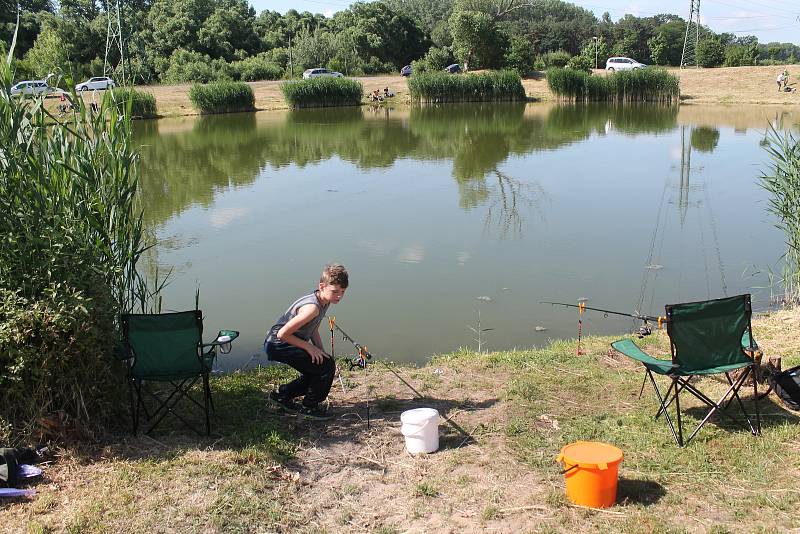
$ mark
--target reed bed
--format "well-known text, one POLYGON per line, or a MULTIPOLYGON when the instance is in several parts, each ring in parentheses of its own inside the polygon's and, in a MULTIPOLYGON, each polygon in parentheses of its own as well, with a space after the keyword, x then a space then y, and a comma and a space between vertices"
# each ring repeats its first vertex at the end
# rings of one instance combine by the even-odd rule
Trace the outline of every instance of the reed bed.
POLYGON ((771 126, 766 139, 766 149, 772 160, 767 172, 761 176, 761 185, 771 194, 768 209, 778 220, 776 226, 785 232, 787 248, 784 258, 782 278, 785 300, 794 305, 800 304, 800 201, 800 139, 788 131, 782 132, 771 126))
POLYGON ((147 307, 156 293, 137 269, 138 260, 152 243, 143 225, 141 201, 138 191, 138 154, 132 139, 130 115, 105 97, 97 110, 81 106, 69 122, 59 122, 44 105, 44 95, 24 100, 9 94, 13 76, 10 60, 0 60, 0 233, 4 240, 0 252, 0 443, 11 445, 35 439, 39 442, 86 436, 86 431, 102 427, 118 418, 120 406, 124 406, 124 389, 112 357, 119 336, 118 313, 147 307))
POLYGON ((363 87, 360 82, 348 78, 320 77, 310 79, 289 81, 282 84, 281 88, 285 101, 290 108, 330 107, 341 106, 357 106, 362 103, 363 87))
POLYGON ((550 89, 559 100, 579 102, 604 101, 609 102, 653 102, 663 104, 672 104, 678 102, 680 95, 679 79, 665 70, 657 68, 650 68, 616 72, 606 76, 595 76, 580 70, 554 68, 547 70, 547 80, 550 89))
MULTIPOLYGON (((119 105, 124 106, 130 106, 130 117, 137 119, 157 118, 157 106, 155 96, 151 93, 131 88, 117 88, 106 92, 105 98, 110 98, 119 105)), ((120 111, 125 110, 121 106, 120 111)))
POLYGON ((202 114, 213 114, 255 111, 255 100, 252 88, 247 84, 243 82, 222 81, 205 84, 193 84, 190 90, 189 98, 196 109, 202 114))
POLYGON ((525 99, 525 94, 519 74, 513 71, 501 71, 476 74, 453 75, 441 72, 430 72, 415 74, 408 79, 408 86, 412 101, 418 103, 439 103, 458 102, 517 101, 525 99))

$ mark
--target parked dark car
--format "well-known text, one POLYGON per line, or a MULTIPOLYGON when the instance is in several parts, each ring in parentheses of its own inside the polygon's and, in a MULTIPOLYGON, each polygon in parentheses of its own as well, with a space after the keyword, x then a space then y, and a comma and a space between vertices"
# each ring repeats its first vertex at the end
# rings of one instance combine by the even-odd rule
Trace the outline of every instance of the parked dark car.
POLYGON ((461 69, 459 64, 452 64, 443 69, 447 72, 452 74, 461 72, 461 69))
POLYGON ((405 65, 407 66, 402 67, 399 73, 403 76, 410 76, 412 73, 412 66, 410 65, 405 65))

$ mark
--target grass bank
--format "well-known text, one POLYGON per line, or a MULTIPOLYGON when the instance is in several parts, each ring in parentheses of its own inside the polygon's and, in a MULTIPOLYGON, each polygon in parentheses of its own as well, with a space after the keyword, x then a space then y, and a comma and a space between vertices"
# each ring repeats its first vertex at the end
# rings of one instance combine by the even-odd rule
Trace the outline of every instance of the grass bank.
MULTIPOLYGON (((204 531, 350 532, 459 531, 544 532, 609 531, 633 533, 705 531, 782 532, 794 527, 800 495, 792 481, 800 469, 800 427, 797 415, 783 410, 772 396, 763 403, 763 436, 757 439, 739 427, 712 421, 687 449, 677 449, 663 421, 652 421, 657 406, 651 394, 638 399, 642 369, 608 350, 611 337, 585 340, 586 356, 575 356, 575 341, 557 341, 543 349, 482 354, 465 351, 439 357, 423 368, 401 368, 397 371, 425 397, 421 401, 381 365, 344 375, 345 392, 337 382, 330 398, 337 418, 329 423, 308 422, 279 414, 265 403, 268 390, 289 375, 280 367, 214 378, 216 414, 213 437, 200 438, 167 428, 152 437, 117 436, 93 451, 64 451, 47 470, 35 500, 0 501, 5 527, 13 531, 204 531), (565 500, 563 479, 553 458, 564 444, 580 439, 610 441, 624 450, 617 505, 603 512, 574 507, 565 500), (440 426, 440 450, 436 454, 414 458, 405 453, 399 429, 400 412, 421 405, 436 407, 447 421, 440 426), (366 398, 370 403, 371 427, 366 426, 366 398)), ((800 362, 799 311, 786 311, 757 319, 753 330, 768 355, 783 354, 785 366, 800 362)), ((665 349, 663 333, 647 339, 649 350, 665 349)), ((713 380, 705 380, 712 389, 724 386, 713 380)))
POLYGON ((408 85, 411 101, 418 103, 477 102, 519 101, 525 99, 525 93, 520 77, 516 72, 508 71, 453 75, 441 72, 426 72, 413 75, 408 78, 408 85))
POLYGON ((617 72, 603 76, 597 76, 583 71, 566 68, 552 68, 547 71, 546 76, 549 88, 557 99, 576 102, 652 102, 662 104, 677 104, 680 96, 680 79, 663 69, 651 68, 617 72))

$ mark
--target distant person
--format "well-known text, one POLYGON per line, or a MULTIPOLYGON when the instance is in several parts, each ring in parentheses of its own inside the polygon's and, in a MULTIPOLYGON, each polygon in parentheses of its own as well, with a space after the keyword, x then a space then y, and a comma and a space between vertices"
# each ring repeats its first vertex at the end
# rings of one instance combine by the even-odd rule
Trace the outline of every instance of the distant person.
POLYGON ((343 265, 334 263, 325 266, 317 289, 293 302, 270 329, 265 340, 265 350, 269 360, 285 363, 299 372, 300 376, 294 380, 279 387, 269 395, 269 399, 285 410, 298 413, 312 419, 331 419, 322 404, 329 394, 336 370, 336 364, 332 357, 324 351, 318 328, 330 305, 340 303, 349 284, 348 272, 343 265), (303 396, 302 405, 298 406, 294 400, 303 396))
POLYGON ((778 91, 781 92, 786 85, 786 81, 788 77, 785 73, 787 71, 784 71, 779 74, 776 80, 778 91))
POLYGON ((394 92, 391 92, 388 87, 387 85, 384 89, 384 98, 394 97, 395 96, 394 92))

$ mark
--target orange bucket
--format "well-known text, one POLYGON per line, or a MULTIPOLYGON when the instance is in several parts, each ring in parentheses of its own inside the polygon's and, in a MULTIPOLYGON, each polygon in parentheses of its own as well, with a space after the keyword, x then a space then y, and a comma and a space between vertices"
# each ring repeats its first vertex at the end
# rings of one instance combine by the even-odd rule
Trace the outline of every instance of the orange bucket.
POLYGON ((618 477, 618 467, 623 458, 623 452, 616 447, 605 443, 579 441, 563 447, 557 458, 558 463, 563 463, 566 486, 566 494, 569 500, 577 505, 595 508, 604 508, 612 506, 616 500, 618 477))

